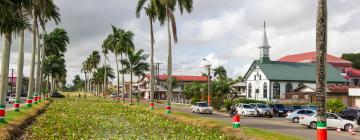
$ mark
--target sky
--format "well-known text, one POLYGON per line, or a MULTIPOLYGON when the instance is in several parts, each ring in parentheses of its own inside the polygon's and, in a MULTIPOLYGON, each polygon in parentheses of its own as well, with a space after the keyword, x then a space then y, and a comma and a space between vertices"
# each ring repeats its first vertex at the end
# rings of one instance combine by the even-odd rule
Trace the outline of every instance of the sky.
MULTIPOLYGON (((270 60, 276 60, 285 55, 315 51, 315 40, 316 8, 317 4, 316 0, 198 0, 194 0, 193 11, 189 14, 176 12, 176 16, 179 42, 173 46, 173 74, 186 75, 199 75, 205 71, 204 66, 210 62, 213 67, 224 66, 228 72, 228 76, 234 78, 245 74, 252 62, 259 57, 259 47, 262 41, 264 20, 266 23, 267 33, 270 46, 270 60), (209 62, 201 60, 205 57, 209 62)), ((102 42, 111 32, 111 25, 134 32, 134 41, 136 49, 143 49, 149 54, 150 46, 149 21, 143 11, 140 18, 136 18, 135 14, 136 0, 76 0, 76 4, 70 0, 53 0, 60 9, 62 22, 58 25, 50 23, 47 28, 48 33, 56 27, 63 28, 69 33, 70 43, 65 57, 67 68, 67 81, 70 85, 74 75, 80 74, 81 64, 94 50, 101 51, 102 42)), ((339 56, 344 53, 359 53, 360 21, 360 0, 328 0, 328 53, 339 56)), ((163 63, 160 67, 160 73, 166 73, 167 53, 167 30, 157 22, 154 24, 155 38, 155 61, 163 63)), ((25 76, 29 75, 29 70, 31 51, 30 35, 28 31, 26 38, 25 68, 24 72, 25 76)), ((16 69, 18 41, 15 37, 11 52, 10 68, 16 69)), ((110 54, 110 65, 115 68, 114 55, 110 54)))

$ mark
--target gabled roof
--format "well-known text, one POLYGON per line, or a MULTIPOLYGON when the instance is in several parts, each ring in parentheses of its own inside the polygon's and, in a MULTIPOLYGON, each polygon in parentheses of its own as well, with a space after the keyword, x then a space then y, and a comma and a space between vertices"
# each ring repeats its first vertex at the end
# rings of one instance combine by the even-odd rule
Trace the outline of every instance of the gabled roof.
MULTIPOLYGON (((256 65, 260 68, 267 78, 267 79, 277 81, 296 81, 311 82, 315 82, 316 80, 316 65, 311 63, 302 63, 286 62, 272 61, 269 63, 262 63, 258 60, 256 60, 251 66, 256 65)), ((327 81, 330 83, 343 83, 347 82, 340 73, 337 69, 330 65, 327 65, 327 81)), ((251 69, 251 67, 245 76, 247 78, 251 69)))
MULTIPOLYGON (((289 55, 285 56, 277 60, 277 61, 286 62, 316 62, 316 52, 308 52, 306 53, 297 54, 289 55)), ((338 65, 345 66, 349 66, 349 68, 352 64, 351 62, 340 58, 329 54, 327 54, 327 62, 332 64, 336 66, 338 65)))
MULTIPOLYGON (((338 93, 348 93, 349 86, 344 85, 328 84, 326 90, 327 92, 338 93)), ((302 90, 300 89, 308 88, 312 90, 314 93, 316 90, 316 85, 314 84, 303 84, 305 85, 296 88, 291 92, 297 92, 302 90)))
MULTIPOLYGON (((205 76, 195 76, 179 75, 173 75, 171 76, 177 80, 175 81, 191 82, 207 82, 207 77, 205 76)), ((168 78, 168 76, 164 74, 163 75, 159 75, 158 78, 158 79, 163 80, 167 80, 168 78)), ((150 79, 150 75, 148 75, 150 74, 146 75, 146 78, 150 79)))
POLYGON ((346 71, 347 75, 351 77, 360 77, 360 70, 356 69, 349 67, 351 68, 347 68, 346 71))

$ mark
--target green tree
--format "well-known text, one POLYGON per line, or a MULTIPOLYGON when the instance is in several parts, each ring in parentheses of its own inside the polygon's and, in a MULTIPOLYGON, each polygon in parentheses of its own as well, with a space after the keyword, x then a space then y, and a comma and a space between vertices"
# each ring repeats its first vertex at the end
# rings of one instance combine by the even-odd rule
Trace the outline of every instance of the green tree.
MULTIPOLYGON (((19 33, 24 30, 29 28, 30 26, 29 21, 27 17, 25 12, 22 11, 25 5, 29 4, 28 1, 24 0, 7 0, 9 1, 4 1, 0 3, 0 7, 1 11, 0 16, 0 33, 3 38, 2 60, 0 77, 0 104, 4 109, 5 107, 5 100, 7 92, 8 82, 9 65, 10 55, 10 50, 12 42, 12 34, 15 33, 19 33)), ((0 120, 1 122, 5 119, 1 118, 0 120)), ((3 117, 5 116, 0 116, 3 117)))
POLYGON ((340 99, 330 99, 327 101, 326 108, 329 112, 335 113, 339 113, 343 111, 346 107, 340 99))
MULTIPOLYGON (((154 43, 155 43, 153 27, 153 22, 159 17, 160 19, 164 19, 164 11, 161 11, 161 9, 164 9, 160 3, 159 0, 150 0, 150 1, 146 7, 144 7, 145 4, 147 0, 139 0, 136 9, 136 15, 138 19, 140 16, 141 9, 145 9, 144 10, 149 19, 150 27, 150 44, 151 49, 150 58, 150 96, 150 102, 154 103, 154 90, 155 84, 154 71, 155 70, 154 63, 154 43)), ((161 23, 165 22, 163 21, 165 20, 160 20, 161 23)))
POLYGON ((50 93, 54 93, 58 88, 59 83, 60 84, 63 85, 65 81, 67 69, 66 71, 65 59, 63 57, 54 55, 52 55, 47 57, 46 57, 44 61, 44 73, 45 75, 48 79, 48 81, 51 81, 50 87, 50 93), (51 80, 50 79, 51 76, 51 80))
POLYGON ((85 87, 85 81, 82 79, 81 79, 79 75, 75 75, 74 78, 73 82, 72 80, 75 89, 79 91, 80 90, 84 89, 85 87))
POLYGON ((225 68, 223 67, 225 66, 219 66, 213 69, 214 73, 214 77, 216 77, 222 79, 226 79, 227 77, 227 72, 225 68))
POLYGON ((360 53, 350 53, 346 54, 346 52, 344 55, 343 53, 341 58, 352 62, 352 67, 358 69, 360 69, 360 53))
POLYGON ((126 73, 130 74, 130 87, 129 94, 130 98, 129 101, 131 105, 132 103, 132 91, 133 79, 133 75, 137 76, 140 79, 144 78, 146 74, 147 71, 149 71, 149 65, 146 61, 148 57, 148 55, 143 53, 145 52, 141 49, 137 51, 133 50, 129 51, 128 56, 128 58, 126 59, 121 60, 122 65, 124 65, 124 70, 123 68, 122 73, 126 73))
MULTIPOLYGON (((126 31, 122 29, 119 29, 114 26, 112 26, 112 35, 111 33, 108 37, 109 44, 111 44, 109 47, 110 51, 115 54, 116 67, 117 77, 117 87, 118 87, 117 91, 117 95, 119 95, 120 91, 119 90, 120 85, 119 74, 119 62, 118 55, 120 55, 120 59, 121 61, 123 59, 123 55, 126 55, 129 51, 134 49, 133 38, 134 34, 130 31, 126 31)), ((123 100, 124 102, 125 87, 124 89, 125 85, 124 74, 122 74, 122 93, 123 100)), ((124 69, 124 67, 122 64, 122 69, 121 71, 125 70, 124 69)))
POLYGON ((184 89, 184 94, 187 99, 191 99, 191 102, 192 104, 196 102, 202 101, 204 99, 204 95, 205 95, 207 91, 207 87, 206 84, 195 82, 193 83, 189 84, 191 85, 186 85, 184 89))
POLYGON ((114 73, 112 68, 108 65, 106 66, 100 67, 96 69, 96 70, 93 74, 93 82, 96 84, 97 94, 99 97, 101 85, 103 84, 105 78, 107 81, 110 78, 111 79, 115 78, 115 73, 114 73), (105 72, 106 69, 106 74, 105 72))
MULTIPOLYGON (((189 14, 192 10, 193 6, 193 0, 160 0, 162 10, 160 11, 165 11, 165 17, 167 26, 168 34, 168 55, 167 66, 168 64, 167 71, 167 75, 172 78, 172 42, 172 36, 174 41, 176 44, 178 40, 177 35, 177 31, 176 22, 174 14, 177 5, 179 9, 181 14, 183 14, 184 8, 189 14), (171 31, 170 28, 170 22, 171 24, 171 31)), ((167 104, 170 106, 172 95, 172 91, 171 78, 168 78, 167 85, 168 85, 167 92, 167 104)), ((161 20, 163 16, 159 16, 161 20)))
MULTIPOLYGON (((327 41, 327 0, 318 0, 317 16, 316 29, 316 53, 317 57, 316 58, 316 86, 317 102, 319 107, 317 111, 317 118, 318 116, 317 122, 318 132, 325 131, 327 130, 322 128, 326 128, 326 82, 327 84, 326 75, 326 69, 327 41)), ((318 138, 322 139, 323 138, 327 136, 325 136, 321 135, 325 133, 318 133, 318 138)))

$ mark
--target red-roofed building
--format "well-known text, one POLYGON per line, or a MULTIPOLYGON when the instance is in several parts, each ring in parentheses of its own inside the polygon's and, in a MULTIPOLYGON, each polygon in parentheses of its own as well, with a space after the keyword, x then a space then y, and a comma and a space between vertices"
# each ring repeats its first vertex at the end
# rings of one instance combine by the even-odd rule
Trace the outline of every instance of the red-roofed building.
MULTIPOLYGON (((305 53, 289 55, 285 56, 277 60, 277 61, 288 62, 298 62, 311 63, 315 63, 316 61, 316 52, 309 52, 305 53)), ((328 63, 332 64, 333 66, 341 69, 342 68, 347 68, 352 66, 352 64, 351 62, 340 58, 329 54, 327 54, 327 59, 328 63)))
MULTIPOLYGON (((329 54, 327 54, 327 62, 340 70, 342 75, 348 80, 351 85, 360 85, 360 70, 359 70, 352 68, 352 62, 343 59, 329 54)), ((277 61, 288 62, 296 62, 311 63, 315 63, 316 61, 316 52, 309 52, 305 53, 289 55, 285 56, 277 60, 277 61)))
MULTIPOLYGON (((184 88, 187 84, 190 84, 195 82, 202 83, 207 83, 208 78, 205 76, 200 76, 180 75, 172 75, 172 76, 175 80, 176 85, 173 85, 173 98, 177 98, 179 99, 184 98, 183 92, 184 88)), ((156 77, 155 82, 155 99, 166 99, 166 84, 168 77, 169 76, 164 74, 156 77)), ((142 81, 134 85, 135 90, 142 92, 142 96, 147 99, 149 99, 150 87, 150 76, 148 73, 142 81)))

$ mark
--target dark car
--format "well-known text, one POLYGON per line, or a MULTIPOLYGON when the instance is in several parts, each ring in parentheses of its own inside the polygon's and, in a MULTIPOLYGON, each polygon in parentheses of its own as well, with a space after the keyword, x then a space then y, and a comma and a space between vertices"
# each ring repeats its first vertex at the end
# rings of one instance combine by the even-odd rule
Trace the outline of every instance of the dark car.
POLYGON ((275 115, 279 117, 283 116, 284 117, 285 117, 288 111, 288 109, 282 104, 269 104, 268 106, 273 110, 274 114, 275 115))
POLYGON ((358 123, 359 125, 360 123, 360 110, 356 109, 348 109, 344 110, 341 114, 340 112, 340 117, 344 119, 350 120, 358 123))
POLYGON ((65 96, 58 92, 53 92, 50 97, 55 98, 65 98, 65 96))
POLYGON ((299 106, 288 106, 287 109, 291 112, 296 111, 294 110, 305 109, 303 107, 299 106))

